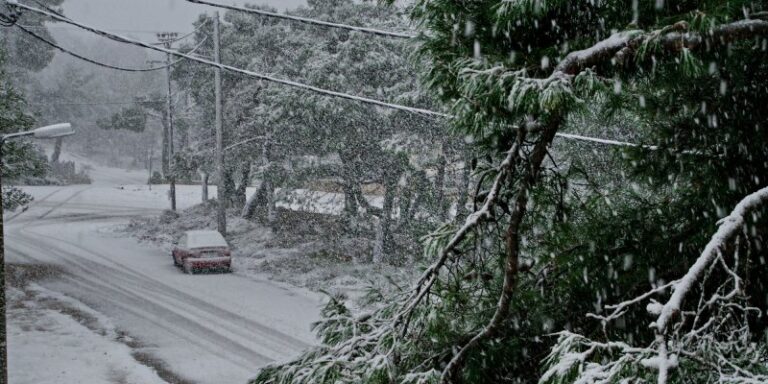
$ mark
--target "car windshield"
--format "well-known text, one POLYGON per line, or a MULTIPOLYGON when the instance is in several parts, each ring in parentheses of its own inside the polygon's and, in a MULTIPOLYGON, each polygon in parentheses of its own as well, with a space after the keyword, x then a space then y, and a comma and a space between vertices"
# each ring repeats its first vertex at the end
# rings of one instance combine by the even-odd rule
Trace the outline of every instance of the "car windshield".
POLYGON ((187 233, 187 246, 191 249, 195 248, 212 247, 228 247, 226 240, 218 232, 214 231, 193 231, 187 233))

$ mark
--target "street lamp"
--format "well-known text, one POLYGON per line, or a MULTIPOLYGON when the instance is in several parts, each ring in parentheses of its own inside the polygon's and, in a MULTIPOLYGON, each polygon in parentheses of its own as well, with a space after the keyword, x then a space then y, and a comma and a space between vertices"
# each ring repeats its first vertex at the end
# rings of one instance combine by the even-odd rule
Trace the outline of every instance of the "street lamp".
POLYGON ((1 379, 0 383, 8 383, 7 331, 6 326, 6 305, 5 272, 3 227, 2 196, 1 185, 2 187, 2 178, 1 171, 3 162, 2 158, 3 152, 3 145, 8 140, 23 137, 32 137, 38 139, 53 139, 71 135, 75 133, 70 123, 62 123, 43 127, 28 131, 8 134, 0 136, 0 313, 0 349, 1 379))
POLYGON ((15 133, 7 134, 0 137, 0 142, 4 142, 9 139, 32 136, 39 139, 53 139, 66 136, 73 135, 75 132, 70 123, 62 123, 41 127, 33 130, 15 133))

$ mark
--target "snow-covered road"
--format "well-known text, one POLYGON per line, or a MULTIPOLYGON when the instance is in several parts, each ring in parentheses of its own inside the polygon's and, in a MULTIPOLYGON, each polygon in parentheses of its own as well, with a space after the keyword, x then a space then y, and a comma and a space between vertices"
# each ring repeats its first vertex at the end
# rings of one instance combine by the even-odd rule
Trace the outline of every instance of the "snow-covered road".
MULTIPOLYGON (((37 198, 25 213, 6 215, 6 237, 7 263, 55 264, 62 267, 62 276, 39 283, 45 288, 76 299, 106 316, 119 330, 137 340, 133 346, 152 366, 167 369, 176 380, 187 383, 243 383, 267 362, 291 358, 315 342, 309 324, 317 319, 322 297, 312 293, 234 274, 213 274, 185 275, 172 265, 170 256, 160 249, 115 234, 111 229, 137 215, 157 214, 168 204, 163 187, 155 187, 152 192, 139 183, 146 175, 124 173, 117 177, 110 170, 97 169, 94 186, 34 187, 25 188, 37 198), (117 180, 130 183, 123 186, 112 184, 117 180)), ((198 201, 198 188, 181 186, 179 204, 182 208, 198 201)), ((11 362, 10 373, 14 378, 14 344, 10 339, 11 362)), ((39 366, 45 368, 44 360, 39 366)))

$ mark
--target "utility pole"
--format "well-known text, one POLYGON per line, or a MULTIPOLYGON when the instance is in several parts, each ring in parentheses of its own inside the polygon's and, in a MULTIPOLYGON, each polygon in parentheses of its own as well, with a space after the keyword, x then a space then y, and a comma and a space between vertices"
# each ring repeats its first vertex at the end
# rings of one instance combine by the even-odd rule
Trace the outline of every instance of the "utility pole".
MULTIPOLYGON (((167 93, 167 105, 168 135, 168 163, 170 188, 169 195, 171 202, 171 210, 176 211, 176 193, 175 176, 173 170, 174 142, 173 108, 172 101, 171 72, 170 66, 171 64, 171 55, 167 52, 166 59, 167 93)), ((177 39, 179 33, 166 32, 156 34, 159 42, 163 44, 166 49, 171 50, 173 42, 177 39)))
MULTIPOLYGON (((216 150, 215 159, 218 183, 217 190, 217 221, 218 231, 224 236, 226 236, 226 203, 224 197, 224 158, 222 117, 221 68, 215 67, 215 118, 216 140, 216 150)), ((221 63, 220 52, 220 28, 219 13, 215 11, 213 20, 214 38, 214 59, 216 63, 221 63)))

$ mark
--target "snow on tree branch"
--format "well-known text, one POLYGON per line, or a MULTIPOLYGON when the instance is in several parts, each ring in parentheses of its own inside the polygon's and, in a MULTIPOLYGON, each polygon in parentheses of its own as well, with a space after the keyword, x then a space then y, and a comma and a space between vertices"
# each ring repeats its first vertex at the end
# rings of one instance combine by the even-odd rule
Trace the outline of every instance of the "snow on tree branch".
MULTIPOLYGON (((506 250, 504 265, 504 277, 502 289, 495 312, 486 326, 466 343, 461 348, 453 357, 443 371, 442 382, 447 383, 458 381, 458 375, 469 351, 480 343, 496 334, 508 315, 513 293, 517 282, 518 267, 520 256, 520 244, 521 224, 526 214, 529 201, 529 192, 534 186, 538 177, 549 146, 561 125, 562 121, 559 117, 552 117, 537 142, 529 158, 527 170, 517 191, 512 212, 505 236, 506 250)), ((519 134, 518 143, 525 139, 525 134, 519 134)))
POLYGON ((694 50, 709 42, 724 44, 759 36, 768 35, 768 21, 762 20, 742 20, 728 24, 724 24, 712 29, 708 33, 690 32, 688 24, 684 22, 680 22, 659 31, 645 32, 638 30, 622 31, 615 34, 589 48, 569 53, 556 67, 555 72, 561 72, 574 75, 587 68, 615 58, 624 61, 637 54, 638 48, 645 43, 658 42, 663 49, 670 52, 679 52, 685 49, 694 50))
MULTIPOLYGON (((441 268, 445 265, 449 256, 469 233, 472 229, 491 217, 491 211, 495 205, 504 182, 509 178, 510 173, 514 171, 520 150, 522 139, 519 139, 507 153, 505 158, 499 166, 499 171, 481 208, 467 217, 464 224, 454 233, 450 239, 440 250, 436 261, 422 274, 404 308, 397 316, 394 322, 395 326, 404 324, 403 333, 407 332, 409 318, 415 308, 429 291, 437 279, 441 268)), ((524 130, 519 130, 519 136, 523 136, 524 130)))
POLYGON ((745 219, 749 213, 768 202, 768 187, 747 196, 739 203, 731 214, 719 222, 720 226, 718 230, 707 245, 701 255, 689 270, 674 286, 674 292, 668 302, 664 305, 658 318, 654 324, 658 333, 665 333, 674 317, 678 314, 683 301, 687 295, 709 266, 713 263, 723 250, 726 245, 735 239, 745 225, 745 219))
POLYGON ((742 280, 738 273, 740 265, 740 239, 748 233, 745 229, 751 214, 768 205, 768 186, 744 198, 727 217, 719 221, 719 228, 685 275, 676 281, 657 287, 637 297, 607 308, 613 311, 606 316, 588 315, 602 321, 604 325, 625 315, 629 308, 651 299, 645 310, 658 317, 650 324, 656 334, 649 347, 640 348, 618 341, 601 342, 567 331, 558 333, 559 339, 545 362, 547 369, 540 379, 541 384, 572 377, 574 383, 611 383, 631 378, 641 382, 655 381, 659 384, 669 383, 672 370, 681 369, 684 364, 698 367, 701 382, 746 383, 768 382, 768 350, 752 341, 748 317, 763 315, 760 310, 746 305, 742 290, 742 280), (708 280, 719 266, 724 272, 724 279, 712 293, 707 294, 708 280), (683 311, 684 301, 697 288, 701 295, 695 310, 683 311), (670 298, 663 305, 650 298, 663 293, 668 287, 673 290, 670 298), (598 358, 601 353, 616 357, 612 359, 598 358), (732 252, 729 263, 725 255, 732 252))

